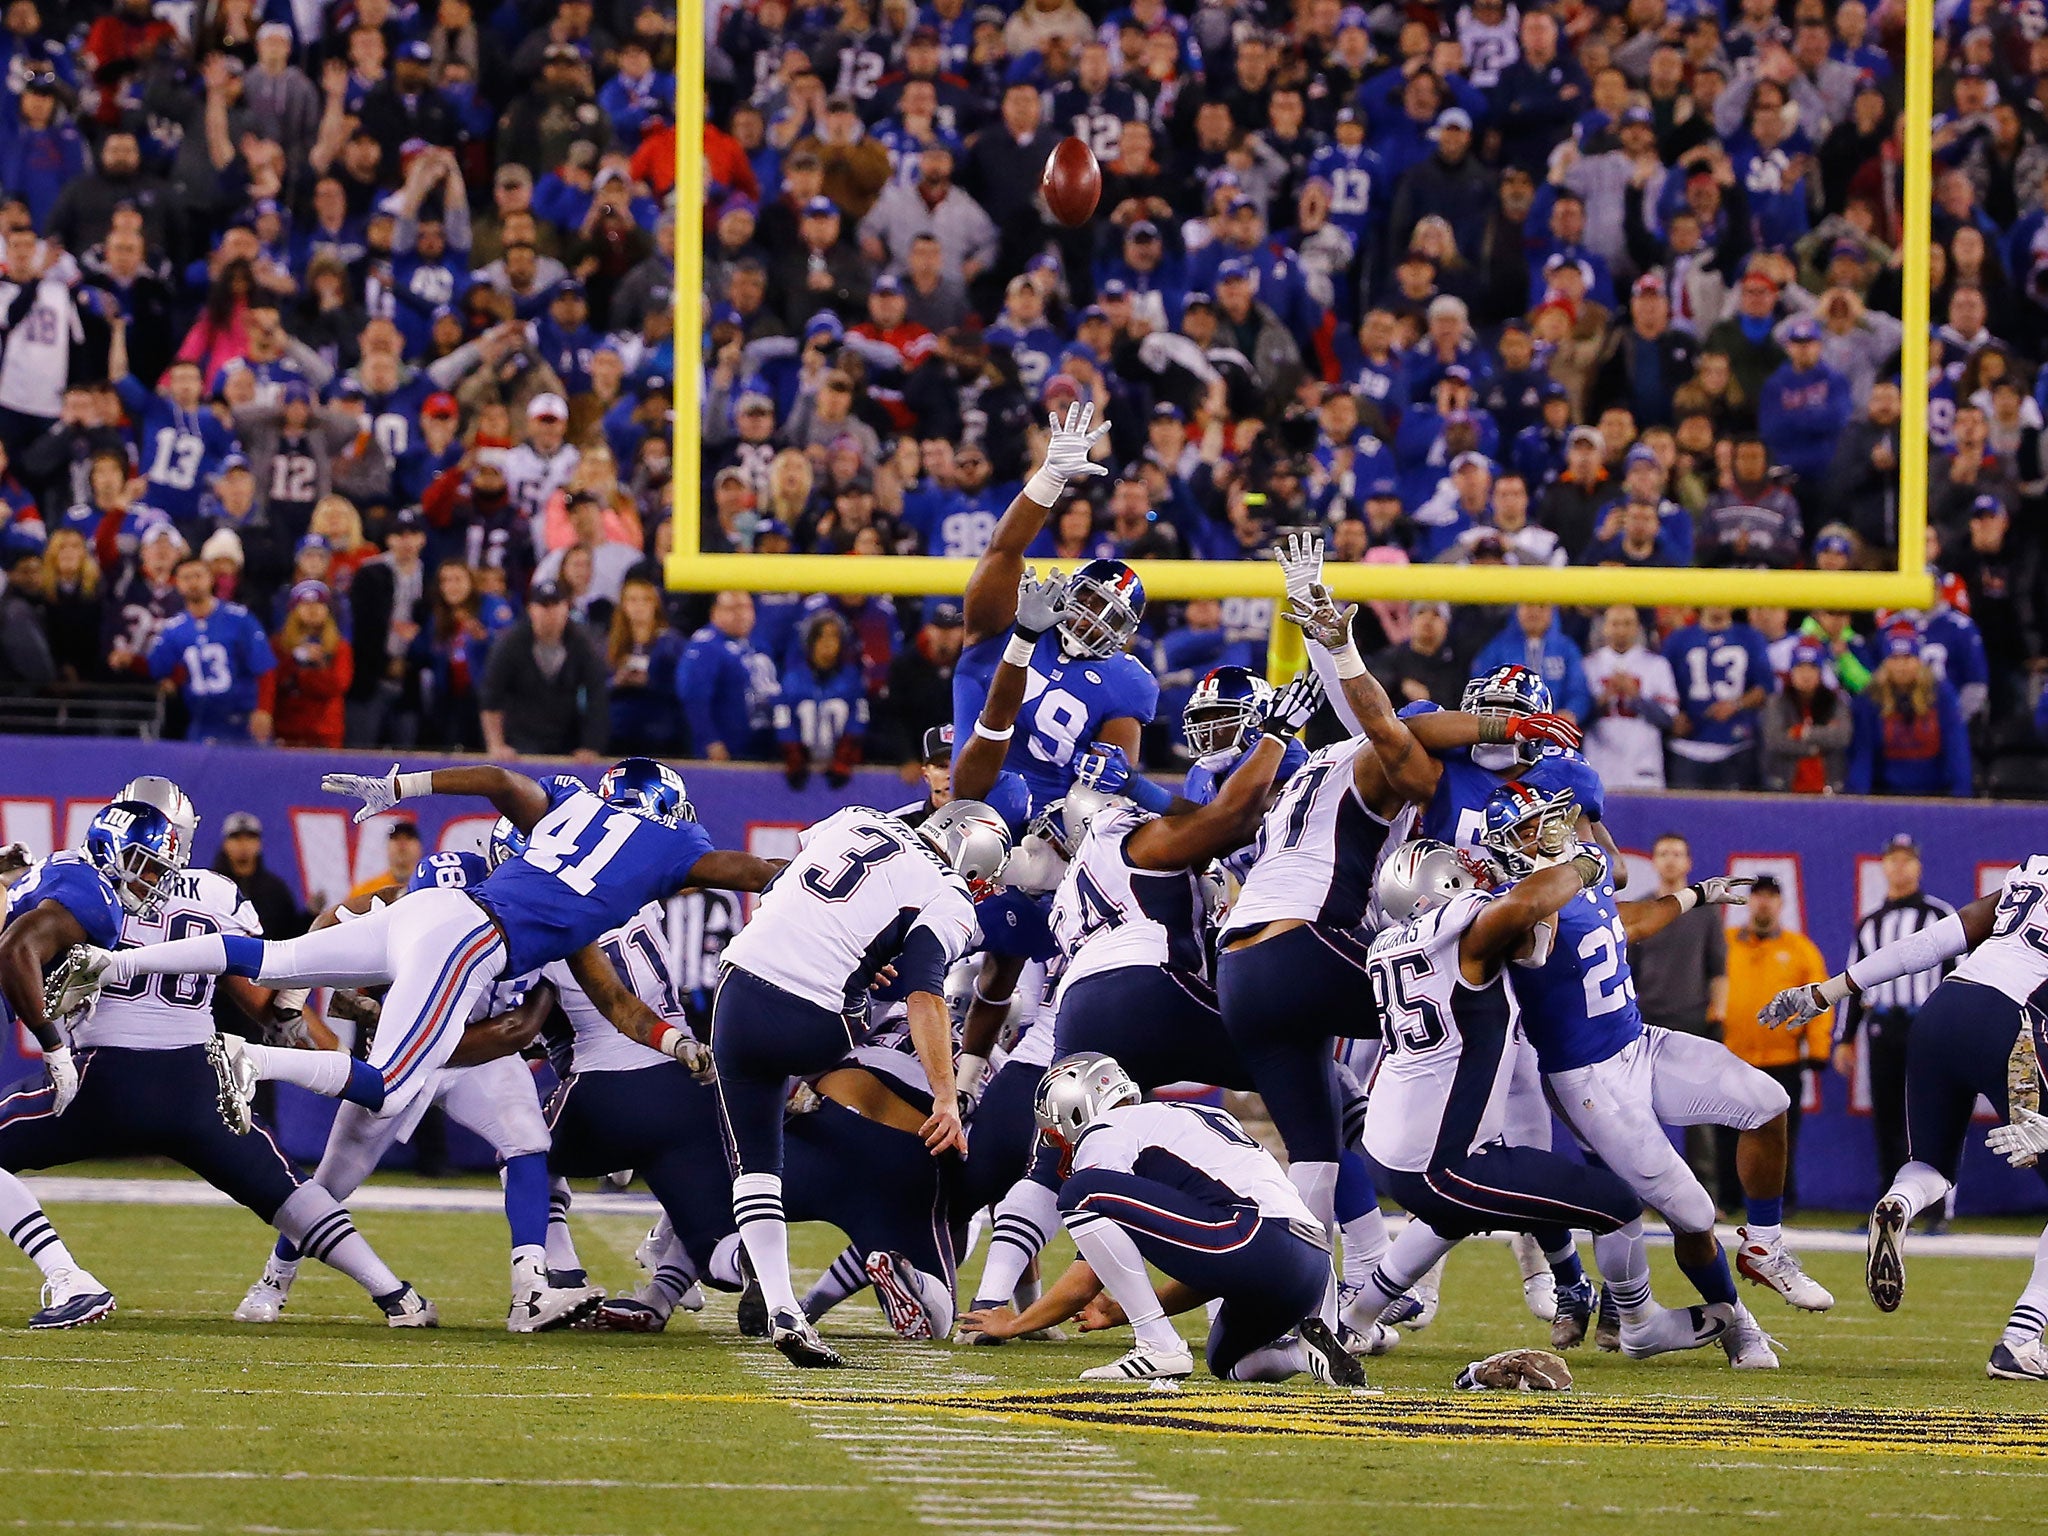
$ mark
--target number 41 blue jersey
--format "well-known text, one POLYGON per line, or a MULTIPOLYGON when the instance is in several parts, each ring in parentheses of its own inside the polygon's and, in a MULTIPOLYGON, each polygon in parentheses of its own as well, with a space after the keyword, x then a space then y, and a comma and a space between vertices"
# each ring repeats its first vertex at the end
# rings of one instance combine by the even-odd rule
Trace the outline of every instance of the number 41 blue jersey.
MULTIPOLYGON (((1106 721, 1129 717, 1148 724, 1157 712, 1159 686, 1148 667, 1125 652, 1106 658, 1067 658, 1054 631, 1041 638, 1033 657, 1024 698, 1004 765, 1024 778, 1034 812, 1063 796, 1072 782, 1072 759, 1096 739, 1106 721)), ((984 639, 963 653, 954 673, 955 749, 970 740, 1008 639, 1006 632, 984 639)))
POLYGON ((693 822, 670 828, 607 804, 571 775, 556 775, 542 781, 550 808, 530 832, 526 853, 502 865, 470 893, 498 922, 508 944, 506 975, 521 975, 571 955, 629 920, 648 903, 665 899, 688 882, 693 866, 714 847, 708 835, 693 822))
POLYGON ((1555 940, 1542 967, 1507 966, 1521 1014, 1524 1031, 1536 1052, 1540 1069, 1547 1075, 1608 1060, 1644 1032, 1627 952, 1627 939, 1611 882, 1575 897, 1558 913, 1555 940))

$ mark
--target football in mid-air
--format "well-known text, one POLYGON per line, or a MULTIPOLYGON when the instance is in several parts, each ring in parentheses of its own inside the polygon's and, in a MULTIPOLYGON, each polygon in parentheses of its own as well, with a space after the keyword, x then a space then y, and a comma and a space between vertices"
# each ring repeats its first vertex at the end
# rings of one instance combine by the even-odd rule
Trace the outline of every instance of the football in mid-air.
POLYGON ((1101 170, 1094 154, 1086 142, 1078 137, 1067 137, 1056 146, 1046 164, 1042 178, 1042 188, 1047 207, 1060 223, 1072 229, 1085 224, 1095 212, 1102 190, 1101 170))

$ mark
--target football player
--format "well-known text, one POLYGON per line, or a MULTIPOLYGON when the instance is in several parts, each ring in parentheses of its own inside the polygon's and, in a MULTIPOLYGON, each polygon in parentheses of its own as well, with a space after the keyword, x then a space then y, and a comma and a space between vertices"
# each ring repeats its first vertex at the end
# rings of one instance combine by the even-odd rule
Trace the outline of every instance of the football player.
MULTIPOLYGON (((82 849, 45 859, 9 894, 0 942, 0 986, 11 1009, 44 1045, 46 1084, 0 1100, 0 1225, 45 1274, 43 1306, 30 1321, 33 1328, 70 1328, 98 1321, 115 1311, 114 1296, 75 1261, 15 1172, 104 1157, 160 1155, 182 1162, 301 1246, 362 1285, 394 1327, 435 1326, 436 1310, 380 1260, 327 1190, 304 1181, 265 1130, 247 1138, 230 1132, 213 1109, 213 982, 207 977, 160 975, 105 989, 94 1012, 62 1034, 45 1007, 44 974, 75 943, 149 943, 168 935, 258 933, 256 914, 225 876, 187 868, 191 803, 175 785, 163 780, 145 790, 180 814, 176 825, 156 803, 118 799, 92 819, 82 849)), ((229 993, 254 1014, 269 1000, 265 990, 235 981, 229 993)))
POLYGON ((1323 1232, 1276 1161, 1227 1112, 1203 1105, 1141 1102, 1141 1087, 1110 1057, 1093 1052, 1061 1058, 1046 1074, 1036 1099, 1036 1120, 1059 1157, 1057 1208, 1082 1257, 1022 1315, 1001 1306, 971 1313, 963 1322, 978 1332, 1004 1338, 1051 1326, 1077 1314, 1105 1290, 1134 1330, 1135 1345, 1119 1360, 1083 1371, 1081 1380, 1097 1382, 1181 1381, 1193 1372, 1192 1354, 1166 1317, 1211 1302, 1216 1303, 1205 1350, 1208 1367, 1219 1380, 1275 1381, 1306 1372, 1327 1385, 1363 1386, 1365 1374, 1316 1315, 1331 1269, 1323 1232), (1169 1279, 1163 1296, 1147 1272, 1148 1262, 1169 1279))
MULTIPOLYGON (((2048 1118, 2038 1113, 2041 1088, 2036 995, 2048 978, 2048 857, 2036 854, 2008 871, 1998 892, 1978 898, 1944 919, 1865 956, 1823 982, 1780 991, 1760 1013, 1760 1021, 1771 1026, 1796 1025, 1870 987, 1963 957, 1915 1016, 1905 1069, 1910 1157, 1872 1211, 1868 1230, 1866 1286, 1880 1311, 1896 1311, 1905 1293, 1904 1233, 1916 1214, 1942 1201, 1953 1186, 1976 1099, 1987 1098, 2008 1122, 1987 1133, 1987 1144, 2015 1166, 2033 1166, 2048 1177, 2048 1118)), ((2041 1335, 2048 1318, 2048 1235, 2043 1235, 2030 1278, 1987 1362, 1987 1375, 2001 1379, 2048 1380, 2048 1350, 2041 1335)))

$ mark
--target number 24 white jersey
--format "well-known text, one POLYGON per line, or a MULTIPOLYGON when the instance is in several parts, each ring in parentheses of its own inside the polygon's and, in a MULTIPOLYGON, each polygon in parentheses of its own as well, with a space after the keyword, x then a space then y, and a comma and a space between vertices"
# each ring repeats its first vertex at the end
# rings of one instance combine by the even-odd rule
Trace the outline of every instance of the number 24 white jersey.
POLYGON ((1153 871, 1134 866, 1124 851, 1128 838, 1154 817, 1127 803, 1107 807, 1094 817, 1055 894, 1049 921, 1065 961, 1060 989, 1088 976, 1132 966, 1159 966, 1196 976, 1204 975, 1203 909, 1195 877, 1187 870, 1153 871))
POLYGON ((894 961, 912 930, 925 927, 938 940, 948 966, 980 941, 979 925, 966 883, 907 825, 886 813, 854 806, 834 814, 800 833, 800 851, 763 892, 752 920, 725 948, 724 961, 797 996, 837 1012, 846 1005, 849 989, 864 990, 879 966, 894 961))
MULTIPOLYGON (((205 975, 166 975, 143 975, 104 988, 89 1019, 69 1031, 74 1046, 163 1050, 206 1043, 216 1031, 211 1007, 217 978, 205 975)), ((261 926, 255 910, 229 878, 209 869, 186 869, 167 880, 155 915, 148 918, 130 914, 123 923, 120 947, 126 949, 208 934, 261 936, 261 926)))
POLYGON ((1951 976, 1997 989, 2018 1002, 2025 1003, 2048 982, 2048 856, 2036 855, 2010 870, 2004 878, 1990 938, 1961 959, 1951 976))

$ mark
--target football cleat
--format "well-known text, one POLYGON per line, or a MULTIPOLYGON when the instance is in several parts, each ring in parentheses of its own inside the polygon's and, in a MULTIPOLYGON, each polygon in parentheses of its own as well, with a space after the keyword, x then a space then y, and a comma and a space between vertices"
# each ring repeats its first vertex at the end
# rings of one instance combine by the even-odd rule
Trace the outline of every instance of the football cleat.
POLYGON ((1616 1352, 1622 1348, 1621 1330, 1622 1326, 1618 1306, 1609 1287, 1603 1284, 1599 1289, 1594 1334, 1596 1349, 1605 1352, 1616 1352))
POLYGON ((1739 1227, 1736 1269, 1746 1280, 1775 1289, 1790 1305, 1812 1312, 1824 1312, 1834 1305, 1834 1296, 1804 1272, 1797 1259, 1781 1242, 1769 1245, 1749 1240, 1747 1227, 1739 1227))
POLYGON ((1905 1270, 1903 1260, 1903 1236, 1910 1218, 1903 1198, 1889 1195, 1879 1201, 1872 1213, 1868 1227, 1866 1270, 1866 1287, 1874 1305, 1882 1312, 1895 1312, 1901 1304, 1905 1287, 1905 1270))
MULTIPOLYGON (((1002 1346, 1010 1341, 1006 1339, 971 1330, 962 1330, 960 1335, 961 1341, 974 1346, 1002 1346)), ((971 1302, 967 1310, 972 1311, 984 1311, 1009 1304, 1002 1301, 977 1299, 971 1302)))
POLYGON ((114 1313, 117 1305, 114 1295, 86 1271, 61 1270, 45 1281, 41 1289, 40 1308, 29 1320, 29 1329, 40 1331, 73 1329, 102 1321, 114 1313))
POLYGON ((1389 1325, 1419 1330, 1426 1328, 1433 1322, 1440 1304, 1440 1292, 1444 1263, 1440 1261, 1412 1285, 1409 1291, 1392 1303, 1381 1316, 1380 1321, 1389 1325))
POLYGON ((574 1326, 583 1331, 614 1331, 638 1333, 658 1333, 664 1331, 668 1316, 656 1307, 632 1295, 606 1299, 595 1312, 574 1326))
POLYGON ((550 1286, 528 1291, 515 1296, 508 1311, 506 1329, 516 1333, 537 1333, 571 1327, 597 1310, 604 1302, 604 1291, 595 1287, 554 1287, 550 1286))
POLYGON ((1532 1315, 1539 1321, 1550 1322, 1556 1317, 1556 1282, 1548 1267, 1539 1242, 1530 1234, 1520 1233, 1511 1237, 1510 1246, 1523 1274, 1523 1291, 1525 1304, 1532 1315))
POLYGON ((1341 1345, 1353 1356, 1376 1357, 1389 1353, 1400 1343, 1401 1335, 1397 1329, 1377 1320, 1362 1330, 1340 1320, 1338 1335, 1341 1345))
POLYGON ((1617 1320, 1616 1343, 1601 1348, 1617 1349, 1629 1359, 1646 1359, 1660 1354, 1695 1349, 1720 1339, 1729 1329, 1732 1320, 1724 1311, 1718 1313, 1707 1307, 1695 1305, 1687 1308, 1654 1308, 1647 1318, 1636 1320, 1617 1320))
POLYGON ((792 1309, 778 1309, 767 1318, 767 1335, 774 1347, 794 1365, 800 1368, 843 1368, 847 1363, 833 1348, 824 1342, 800 1311, 792 1309))
POLYGON ((1727 1304, 1714 1304, 1704 1309, 1710 1316, 1718 1315, 1727 1325, 1718 1338, 1732 1368, 1739 1370, 1777 1370, 1780 1363, 1775 1349, 1781 1347, 1739 1303, 1731 1309, 1727 1304))
POLYGON ((67 1019, 92 1003, 98 996, 106 970, 113 960, 112 952, 94 946, 81 944, 72 946, 45 982, 45 1014, 52 1019, 67 1019))
POLYGON ((1303 1320, 1298 1329, 1299 1338, 1307 1353, 1310 1375, 1321 1385, 1347 1388, 1367 1386, 1366 1371, 1319 1317, 1303 1320))
POLYGON ((423 1297, 408 1283, 395 1295, 376 1298, 377 1304, 384 1313, 389 1328, 437 1328, 439 1324, 438 1310, 434 1303, 423 1297))
POLYGON ((738 1264, 745 1284, 738 1301, 736 1310, 738 1331, 743 1337, 765 1338, 770 1336, 771 1322, 763 1293, 742 1245, 738 1255, 738 1264))
POLYGON ((1083 1371, 1079 1379, 1084 1381, 1107 1382, 1184 1381, 1193 1371, 1193 1357, 1184 1342, 1176 1340, 1174 1346, 1156 1347, 1140 1343, 1115 1361, 1083 1371))
POLYGON ((1583 1277, 1576 1284, 1558 1287, 1556 1294, 1557 1310, 1551 1325, 1551 1346, 1560 1351, 1577 1347, 1585 1340, 1597 1301, 1590 1279, 1583 1277))
POLYGON ((934 1336, 933 1322, 927 1311, 912 1267, 899 1255, 878 1251, 868 1254, 863 1267, 874 1289, 892 1331, 901 1338, 917 1341, 931 1340, 934 1336))
POLYGON ((2002 1340, 1995 1345, 1987 1362, 1986 1373, 1989 1378, 2007 1380, 2048 1380, 2048 1351, 2039 1337, 2015 1347, 2006 1345, 2002 1340))
POLYGON ((253 1128, 253 1097, 259 1081, 254 1067, 247 1057, 239 1037, 217 1033, 209 1038, 206 1047, 208 1061, 215 1073, 218 1087, 217 1107, 223 1121, 235 1134, 249 1134, 253 1128))
POLYGON ((265 1265, 262 1275, 250 1288, 232 1315, 234 1320, 247 1323, 268 1324, 278 1321, 296 1277, 297 1265, 281 1266, 273 1256, 265 1265))

